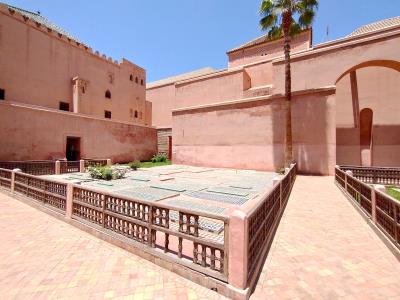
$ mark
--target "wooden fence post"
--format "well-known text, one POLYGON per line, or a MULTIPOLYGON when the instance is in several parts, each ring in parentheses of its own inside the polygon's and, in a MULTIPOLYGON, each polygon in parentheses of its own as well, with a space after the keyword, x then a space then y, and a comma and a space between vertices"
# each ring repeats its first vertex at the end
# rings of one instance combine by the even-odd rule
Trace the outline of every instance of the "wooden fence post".
POLYGON ((371 215, 373 223, 375 224, 377 223, 376 216, 376 195, 375 186, 371 191, 371 215))
POLYGON ((353 174, 352 171, 345 171, 345 189, 347 192, 347 182, 348 176, 351 176, 352 178, 353 174))
POLYGON ((86 172, 85 171, 85 162, 84 160, 80 160, 79 168, 79 172, 82 173, 86 172))
POLYGON ((66 197, 66 218, 70 219, 72 218, 73 206, 73 185, 71 184, 67 184, 66 197))
POLYGON ((55 174, 57 175, 61 174, 61 171, 60 162, 58 159, 55 163, 55 174))
POLYGON ((280 189, 279 204, 280 210, 282 207, 282 187, 281 180, 282 182, 281 178, 276 177, 274 178, 273 179, 273 187, 274 187, 278 184, 280 185, 280 189))

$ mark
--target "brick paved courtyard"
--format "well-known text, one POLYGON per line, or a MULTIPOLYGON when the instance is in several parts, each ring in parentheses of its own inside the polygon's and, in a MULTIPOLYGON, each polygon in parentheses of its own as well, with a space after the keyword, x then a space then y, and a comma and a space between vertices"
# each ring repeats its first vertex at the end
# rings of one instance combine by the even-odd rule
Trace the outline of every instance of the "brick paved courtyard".
POLYGON ((0 283, 1 299, 95 299, 128 297, 126 299, 224 299, 220 295, 153 264, 119 248, 96 238, 48 215, 0 193, 0 225, 2 229, 0 237, 0 283))
POLYGON ((400 271, 400 263, 333 183, 333 177, 326 177, 298 176, 294 185, 291 196, 277 232, 255 292, 251 297, 255 299, 400 299, 400 285, 398 284, 400 271))
MULTIPOLYGON (((400 288, 397 282, 400 271, 400 264, 348 201, 334 185, 332 177, 310 177, 298 176, 288 204, 252 299, 400 299, 400 288)), ((97 299, 126 297, 130 299, 223 299, 219 295, 123 250, 109 244, 0 193, 0 223, 2 230, 0 237, 0 287, 2 299, 92 298, 97 299)))

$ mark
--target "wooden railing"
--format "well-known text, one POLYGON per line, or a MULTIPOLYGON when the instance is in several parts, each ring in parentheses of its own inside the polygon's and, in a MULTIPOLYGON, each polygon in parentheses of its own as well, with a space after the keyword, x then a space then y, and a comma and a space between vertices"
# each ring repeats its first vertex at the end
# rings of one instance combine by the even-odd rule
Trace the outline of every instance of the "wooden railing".
POLYGON ((60 173, 62 174, 69 173, 73 173, 80 172, 80 161, 60 161, 60 173))
POLYGON ((248 220, 248 237, 249 241, 248 246, 248 269, 247 276, 249 280, 256 275, 259 262, 263 257, 264 250, 272 243, 272 238, 277 226, 278 226, 280 217, 287 203, 291 189, 294 183, 296 175, 296 165, 292 165, 289 171, 280 182, 279 184, 276 184, 266 197, 249 213, 248 220))
POLYGON ((7 190, 11 190, 12 175, 12 171, 7 169, 0 169, 0 187, 7 190))
POLYGON ((108 162, 107 163, 107 159, 84 159, 85 163, 84 164, 85 168, 92 166, 106 166, 108 162))
POLYGON ((400 247, 400 201, 394 199, 385 193, 378 190, 375 191, 376 199, 376 224, 380 227, 382 231, 386 233, 399 249, 400 247))
POLYGON ((344 165, 339 168, 344 171, 351 171, 354 177, 360 180, 365 183, 390 185, 388 184, 400 185, 400 168, 380 167, 372 167, 350 166, 344 165))
POLYGON ((0 187, 35 200, 64 214, 85 223, 89 222, 102 228, 102 230, 109 231, 145 245, 150 253, 164 259, 171 261, 226 282, 228 281, 228 252, 229 217, 220 215, 178 208, 164 204, 137 200, 76 185, 58 182, 15 171, 0 168, 0 187), (212 222, 222 227, 222 232, 212 233, 201 229, 201 222, 212 222))
POLYGON ((394 174, 394 178, 389 178, 387 174, 383 177, 376 176, 372 177, 375 171, 373 167, 369 173, 366 169, 368 168, 362 168, 362 175, 358 173, 358 177, 367 180, 369 184, 366 183, 359 179, 354 175, 353 170, 360 170, 360 168, 354 168, 351 171, 347 166, 341 167, 335 167, 335 182, 342 190, 346 194, 360 207, 367 217, 371 219, 374 224, 379 227, 384 234, 391 240, 396 247, 400 248, 400 201, 393 198, 370 183, 370 182, 380 182, 384 181, 389 183, 396 182, 397 178, 397 173, 393 172, 390 174, 394 174))
POLYGON ((67 219, 75 219, 82 226, 95 229, 111 235, 125 242, 140 243, 136 247, 163 261, 180 265, 224 282, 231 283, 237 288, 246 289, 259 272, 264 255, 272 242, 273 236, 288 200, 296 175, 296 165, 292 165, 283 178, 277 181, 271 191, 253 206, 248 206, 249 210, 238 208, 228 215, 221 215, 177 207, 161 203, 135 199, 69 183, 62 183, 15 171, 0 169, 0 187, 35 200, 65 215, 67 219), (202 229, 205 223, 219 229, 212 232, 202 229), (241 258, 236 257, 235 248, 244 249, 245 253, 241 258), (233 243, 237 234, 248 236, 233 243), (237 213, 242 217, 231 219, 232 215, 237 213), (229 268, 231 259, 237 260, 233 265, 229 268), (237 269, 237 263, 245 267, 237 269), (238 278, 237 273, 241 273, 238 278))
POLYGON ((55 174, 55 161, 1 161, 0 164, 0 168, 12 170, 15 169, 20 169, 22 172, 33 175, 50 175, 55 174))
POLYGON ((228 217, 178 208, 163 204, 137 200, 101 191, 74 186, 73 191, 73 203, 72 214, 74 218, 90 222, 145 245, 155 253, 161 251, 175 258, 175 262, 191 268, 224 281, 228 281, 228 254, 227 243, 229 228, 229 221, 228 217), (224 229, 222 234, 212 234, 200 230, 199 221, 204 218, 215 223, 221 222, 224 229), (170 219, 171 213, 178 215, 176 224, 170 219))
POLYGON ((90 166, 94 166, 98 165, 103 166, 110 164, 112 160, 102 159, 87 159, 79 161, 65 161, 67 160, 53 161, 0 161, 0 168, 5 169, 11 170, 16 169, 20 169, 24 173, 34 175, 48 175, 69 173, 80 172, 84 172, 84 169, 90 166))
POLYGON ((66 199, 67 197, 66 192, 67 184, 49 180, 45 180, 31 175, 18 172, 15 172, 15 176, 13 184, 13 188, 14 192, 24 195, 27 197, 32 198, 43 203, 43 204, 51 206, 58 209, 62 211, 66 211, 66 199))

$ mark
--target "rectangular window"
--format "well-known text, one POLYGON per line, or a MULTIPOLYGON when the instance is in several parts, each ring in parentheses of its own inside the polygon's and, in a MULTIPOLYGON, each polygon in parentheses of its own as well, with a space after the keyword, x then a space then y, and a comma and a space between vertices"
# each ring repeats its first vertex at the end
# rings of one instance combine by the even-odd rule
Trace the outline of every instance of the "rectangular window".
POLYGON ((0 100, 5 100, 5 90, 4 89, 0 89, 0 100))
POLYGON ((59 102, 59 109, 65 111, 69 111, 69 103, 63 102, 59 102))
POLYGON ((108 110, 104 111, 104 114, 105 118, 111 119, 111 111, 106 111, 108 110))

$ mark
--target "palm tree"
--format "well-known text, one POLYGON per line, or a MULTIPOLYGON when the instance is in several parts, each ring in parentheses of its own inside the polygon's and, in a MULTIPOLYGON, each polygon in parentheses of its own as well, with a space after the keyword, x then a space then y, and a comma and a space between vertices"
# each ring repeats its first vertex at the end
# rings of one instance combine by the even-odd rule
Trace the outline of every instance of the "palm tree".
POLYGON ((262 0, 260 8, 260 13, 261 17, 260 24, 261 30, 268 31, 267 35, 270 40, 284 37, 285 72, 285 107, 286 123, 285 146, 285 166, 288 166, 293 160, 291 112, 291 78, 290 55, 290 48, 291 38, 303 30, 310 28, 315 16, 315 12, 318 7, 318 0, 262 0))

